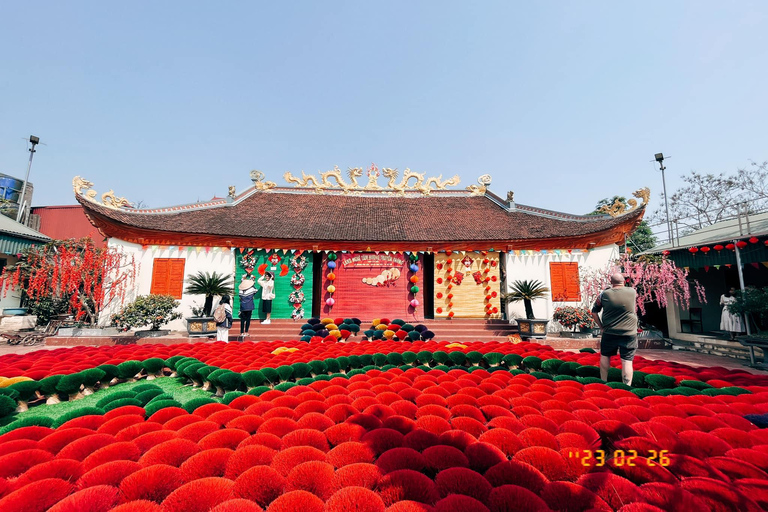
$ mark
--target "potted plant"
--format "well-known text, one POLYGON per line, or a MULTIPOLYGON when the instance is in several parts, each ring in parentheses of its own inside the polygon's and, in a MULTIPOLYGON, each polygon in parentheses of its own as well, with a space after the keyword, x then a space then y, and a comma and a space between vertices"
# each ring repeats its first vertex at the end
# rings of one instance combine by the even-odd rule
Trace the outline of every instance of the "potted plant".
POLYGON ((593 320, 589 311, 584 308, 567 306, 563 306, 555 309, 553 316, 553 320, 559 323, 564 327, 573 330, 569 331, 564 331, 560 333, 560 337, 573 338, 586 338, 592 336, 592 328, 593 320), (580 332, 575 331, 580 327, 580 332))
POLYGON ((532 305, 532 301, 541 298, 546 298, 550 290, 541 282, 537 280, 517 280, 512 283, 510 291, 501 295, 509 302, 516 302, 523 301, 527 318, 519 318, 515 319, 518 325, 521 337, 529 338, 533 337, 538 338, 542 338, 546 337, 548 319, 536 319, 533 312, 532 305))
POLYGON ((187 323, 187 331, 190 336, 205 336, 216 333, 216 324, 212 316, 212 308, 214 296, 233 295, 233 284, 229 277, 217 272, 209 273, 201 271, 188 278, 188 284, 184 293, 195 295, 205 295, 205 301, 202 307, 196 306, 192 308, 192 316, 185 319, 187 323))
POLYGON ((120 331, 126 331, 132 328, 150 325, 150 330, 136 331, 136 337, 154 337, 168 335, 170 330, 160 330, 161 326, 181 317, 182 315, 174 310, 179 306, 179 302, 169 295, 149 295, 137 297, 135 301, 124 307, 121 312, 112 316, 112 322, 120 331))

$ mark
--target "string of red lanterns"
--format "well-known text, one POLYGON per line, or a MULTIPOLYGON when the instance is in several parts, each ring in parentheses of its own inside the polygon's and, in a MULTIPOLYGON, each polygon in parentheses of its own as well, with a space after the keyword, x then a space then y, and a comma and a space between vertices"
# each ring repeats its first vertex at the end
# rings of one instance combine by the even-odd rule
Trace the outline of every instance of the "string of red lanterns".
MULTIPOLYGON (((719 252, 725 249, 733 251, 735 248, 744 249, 750 244, 756 244, 760 242, 759 238, 753 236, 748 239, 748 241, 743 240, 739 240, 734 243, 729 243, 725 245, 717 244, 711 247, 707 246, 698 247, 694 246, 689 248, 688 252, 695 256, 698 251, 706 255, 713 249, 719 252)), ((668 249, 661 252, 663 256, 668 256, 672 253, 668 249)), ((768 239, 764 239, 763 244, 768 247, 768 239)))

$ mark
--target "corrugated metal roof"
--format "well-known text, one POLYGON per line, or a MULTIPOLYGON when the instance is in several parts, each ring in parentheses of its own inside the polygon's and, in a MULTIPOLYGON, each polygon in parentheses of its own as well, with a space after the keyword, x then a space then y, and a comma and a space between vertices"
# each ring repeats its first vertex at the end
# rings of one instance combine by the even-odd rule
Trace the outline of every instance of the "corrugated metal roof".
POLYGON ((15 237, 25 240, 48 242, 50 238, 42 233, 15 221, 3 215, 0 215, 0 234, 10 235, 11 237, 15 237))
POLYGON ((669 243, 659 245, 643 253, 657 253, 667 250, 687 249, 695 246, 717 244, 747 237, 759 237, 768 235, 768 213, 747 216, 741 216, 741 220, 735 218, 719 222, 703 228, 692 233, 678 238, 674 246, 669 243))
POLYGON ((4 234, 0 234, 0 253, 14 255, 22 252, 26 249, 37 243, 39 245, 45 241, 38 241, 26 240, 4 234))

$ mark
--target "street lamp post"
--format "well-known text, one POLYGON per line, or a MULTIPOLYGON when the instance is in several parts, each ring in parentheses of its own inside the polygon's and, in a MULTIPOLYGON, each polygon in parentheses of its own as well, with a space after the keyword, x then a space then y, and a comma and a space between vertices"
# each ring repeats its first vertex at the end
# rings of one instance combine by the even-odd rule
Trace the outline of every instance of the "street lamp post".
POLYGON ((16 221, 20 223, 23 216, 24 208, 24 200, 33 158, 35 151, 36 153, 35 147, 39 142, 39 137, 31 135, 28 141, 31 143, 30 154, 28 165, 28 167, 22 189, 22 191, 19 202, 19 207, 16 221))
POLYGON ((662 152, 655 154, 655 160, 659 163, 662 176, 664 196, 665 207, 666 211, 666 221, 668 232, 669 241, 674 247, 674 241, 672 229, 670 221, 668 201, 665 178, 665 172, 664 172, 666 168, 663 163, 665 158, 662 152))

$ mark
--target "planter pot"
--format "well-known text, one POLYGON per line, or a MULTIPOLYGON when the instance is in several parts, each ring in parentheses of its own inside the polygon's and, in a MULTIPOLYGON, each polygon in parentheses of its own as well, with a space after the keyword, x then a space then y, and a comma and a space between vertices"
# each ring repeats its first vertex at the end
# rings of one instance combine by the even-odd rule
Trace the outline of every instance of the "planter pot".
POLYGON ((547 319, 525 319, 519 318, 514 320, 516 320, 519 330, 520 336, 523 338, 545 338, 547 333, 547 327, 549 320, 547 319))
POLYGON ((187 323, 188 336, 206 336, 216 333, 217 329, 216 323, 213 317, 191 317, 185 319, 187 323))
POLYGON ((565 338, 573 338, 578 339, 589 338, 593 337, 591 330, 587 331, 574 332, 570 331, 564 331, 560 332, 560 337, 565 338))
POLYGON ((165 336, 170 334, 170 330, 144 330, 142 331, 135 331, 134 335, 138 338, 153 337, 158 337, 165 336))
POLYGON ((19 316, 26 315, 28 312, 28 308, 7 308, 3 309, 3 315, 10 316, 19 316))

